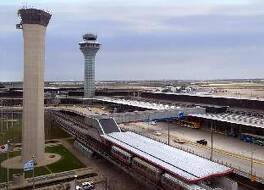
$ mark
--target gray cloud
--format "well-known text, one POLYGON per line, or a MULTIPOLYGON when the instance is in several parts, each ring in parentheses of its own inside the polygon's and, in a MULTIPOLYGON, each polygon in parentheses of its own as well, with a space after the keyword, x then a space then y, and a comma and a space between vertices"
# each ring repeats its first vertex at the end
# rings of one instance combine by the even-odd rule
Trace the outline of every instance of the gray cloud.
MULTIPOLYGON (((198 79, 221 78, 255 78, 264 76, 264 65, 262 61, 263 57, 264 11, 263 3, 256 1, 240 1, 236 4, 225 3, 212 3, 208 1, 198 4, 191 1, 185 4, 151 4, 144 1, 143 5, 114 4, 94 3, 95 4, 81 2, 73 3, 64 3, 60 1, 56 3, 42 4, 44 8, 52 10, 53 16, 47 31, 46 42, 46 70, 45 74, 46 80, 81 80, 83 75, 83 58, 78 47, 78 43, 81 39, 82 34, 86 32, 93 32, 98 34, 102 47, 97 56, 96 75, 97 80, 126 79, 198 79)), ((0 20, 0 81, 7 80, 22 80, 23 46, 22 32, 15 29, 15 25, 18 21, 16 12, 20 5, 1 5, 0 20)))

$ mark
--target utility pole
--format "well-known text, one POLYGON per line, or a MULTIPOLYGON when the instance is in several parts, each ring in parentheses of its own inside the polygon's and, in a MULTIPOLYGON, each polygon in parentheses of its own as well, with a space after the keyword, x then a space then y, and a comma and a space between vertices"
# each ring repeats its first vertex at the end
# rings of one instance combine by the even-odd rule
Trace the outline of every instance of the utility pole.
POLYGON ((148 113, 148 125, 150 125, 150 113, 148 113))
POLYGON ((213 147, 214 141, 213 137, 214 133, 213 126, 214 122, 212 119, 211 124, 211 145, 210 158, 211 162, 213 159, 213 147))
POLYGON ((251 173, 250 171, 251 174, 251 178, 253 175, 253 149, 251 152, 251 173))
MULTIPOLYGON (((9 189, 9 167, 7 167, 7 186, 6 184, 7 190, 9 189)), ((8 139, 7 144, 8 149, 7 152, 7 161, 9 159, 9 155, 10 147, 9 149, 10 142, 8 139)))
POLYGON ((32 172, 33 178, 33 190, 35 189, 35 155, 32 156, 33 164, 33 168, 32 172))
POLYGON ((250 169, 251 167, 250 171, 251 179, 252 182, 256 180, 255 179, 253 175, 253 166, 254 162, 253 157, 254 153, 253 144, 251 144, 251 158, 250 162, 251 160, 250 165, 250 169))
POLYGON ((11 126, 13 129, 14 125, 14 111, 11 112, 12 120, 11 126))
MULTIPOLYGON (((1 99, 1 108, 2 106, 1 111, 1 125, 2 123, 1 128, 3 128, 4 124, 3 113, 3 108, 4 106, 3 99, 1 99)), ((2 129, 0 130, 2 131, 2 129)))

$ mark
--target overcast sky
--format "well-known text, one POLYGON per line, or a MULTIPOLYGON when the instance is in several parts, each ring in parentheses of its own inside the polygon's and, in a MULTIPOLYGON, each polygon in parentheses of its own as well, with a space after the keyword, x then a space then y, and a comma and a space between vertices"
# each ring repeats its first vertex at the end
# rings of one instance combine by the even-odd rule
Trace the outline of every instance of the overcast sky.
POLYGON ((98 40, 102 45, 96 57, 96 80, 124 80, 167 79, 214 79, 237 78, 264 78, 264 0, 258 0, 39 0, 35 1, 27 0, 0 0, 0 81, 23 80, 23 44, 22 31, 15 29, 15 25, 20 22, 17 16, 17 10, 25 5, 48 10, 53 14, 46 35, 46 51, 45 80, 83 80, 84 60, 77 43, 82 40, 82 35, 87 32, 98 34, 98 40))

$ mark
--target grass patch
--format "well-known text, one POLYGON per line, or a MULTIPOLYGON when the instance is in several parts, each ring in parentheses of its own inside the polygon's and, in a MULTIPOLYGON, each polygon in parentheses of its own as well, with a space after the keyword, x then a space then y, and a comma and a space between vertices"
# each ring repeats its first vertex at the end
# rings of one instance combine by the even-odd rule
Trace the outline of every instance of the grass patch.
MULTIPOLYGON (((21 143, 22 141, 22 116, 14 118, 15 120, 12 126, 12 121, 8 120, 9 119, 4 119, 0 117, 0 144, 4 144, 7 143, 7 140, 11 140, 13 144, 14 143, 21 143)), ((45 116, 45 138, 46 140, 55 139, 66 138, 71 136, 68 134, 63 130, 51 121, 48 116, 45 116)))
MULTIPOLYGON (((85 165, 83 164, 62 145, 57 145, 59 146, 47 147, 46 148, 46 152, 51 153, 55 153, 61 155, 61 159, 57 162, 44 167, 39 167, 35 168, 35 176, 50 174, 50 172, 55 173, 71 170, 85 167, 85 165)), ((1 167, 0 170, 0 183, 5 182, 7 177, 7 171, 6 169, 1 167)), ((14 174, 23 173, 23 169, 10 169, 9 172, 9 180, 12 180, 12 174, 14 174)), ((13 157, 20 155, 21 154, 20 150, 15 152, 11 152, 9 155, 10 158, 13 157)), ((0 162, 5 161, 3 160, 7 159, 7 154, 0 154, 0 162)), ((27 178, 32 177, 32 171, 27 171, 29 172, 25 172, 25 177, 27 178)))
POLYGON ((58 145, 58 146, 51 147, 47 147, 46 150, 46 152, 52 153, 56 153, 61 155, 62 156, 61 160, 53 164, 48 165, 47 167, 54 173, 56 173, 64 171, 76 169, 85 167, 85 165, 83 164, 73 155, 63 146, 62 145, 58 145))
MULTIPOLYGON (((5 182, 7 178, 7 170, 4 168, 0 167, 0 183, 5 182)), ((19 173, 21 173, 21 170, 19 169, 10 169, 9 172, 10 176, 9 174, 9 180, 11 180, 11 176, 14 174, 19 173)), ((20 152, 18 151, 14 152, 11 152, 9 155, 10 158, 13 157, 20 155, 20 152)), ((1 162, 7 159, 7 154, 0 154, 0 162, 1 162)))

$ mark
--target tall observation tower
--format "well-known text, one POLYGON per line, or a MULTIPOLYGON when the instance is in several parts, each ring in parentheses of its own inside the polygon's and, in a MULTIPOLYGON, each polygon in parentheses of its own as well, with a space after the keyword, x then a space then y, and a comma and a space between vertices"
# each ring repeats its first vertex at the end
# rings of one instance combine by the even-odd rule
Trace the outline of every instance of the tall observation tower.
POLYGON ((85 60, 84 79, 84 98, 90 98, 94 96, 95 94, 95 56, 97 52, 100 48, 100 43, 97 42, 97 36, 93 34, 87 34, 83 35, 83 41, 79 43, 80 47, 80 49, 84 55, 85 60))
POLYGON ((31 9, 19 9, 18 14, 21 19, 21 23, 17 24, 17 28, 23 30, 24 46, 24 71, 23 94, 23 117, 22 140, 22 161, 24 162, 31 159, 34 155, 37 162, 44 159, 45 147, 44 120, 44 73, 45 51, 45 36, 46 28, 52 15, 42 10, 35 9, 29 8, 31 9))

